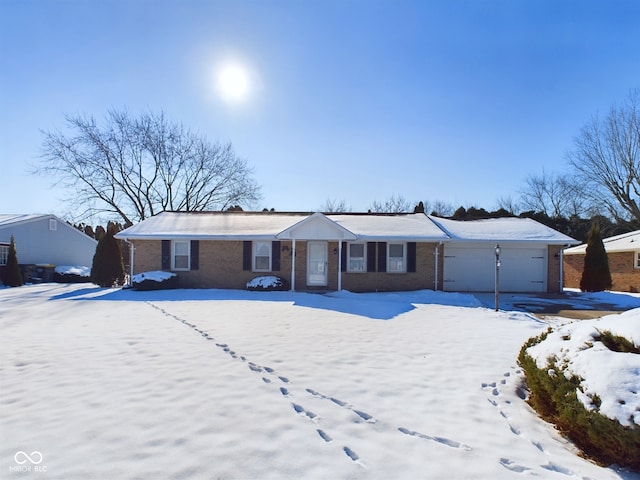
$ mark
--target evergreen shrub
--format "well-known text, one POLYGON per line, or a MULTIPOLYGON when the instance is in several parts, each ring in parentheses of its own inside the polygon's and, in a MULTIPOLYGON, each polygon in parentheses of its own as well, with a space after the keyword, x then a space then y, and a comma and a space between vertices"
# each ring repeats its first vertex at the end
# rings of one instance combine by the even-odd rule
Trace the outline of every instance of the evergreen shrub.
POLYGON ((119 242, 115 239, 113 230, 109 229, 101 239, 99 240, 93 260, 90 279, 94 283, 102 287, 111 287, 115 285, 123 285, 125 276, 124 267, 119 242))
MULTIPOLYGON (((625 427, 616 420, 611 419, 595 411, 587 410, 576 394, 583 379, 576 376, 566 377, 562 365, 557 365, 557 359, 552 357, 543 369, 538 369, 536 361, 525 351, 530 347, 544 340, 551 330, 531 339, 521 349, 518 360, 525 373, 527 385, 530 392, 527 401, 543 419, 556 425, 559 431, 573 442, 585 455, 601 465, 610 465, 614 464, 640 471, 640 427, 625 427)), ((599 406, 600 401, 595 395, 594 405, 599 406)))
POLYGON ((4 284, 11 287, 15 287, 24 285, 23 277, 19 265, 17 257, 17 250, 16 252, 14 237, 11 236, 10 244, 8 253, 7 264, 6 264, 2 280, 4 284))

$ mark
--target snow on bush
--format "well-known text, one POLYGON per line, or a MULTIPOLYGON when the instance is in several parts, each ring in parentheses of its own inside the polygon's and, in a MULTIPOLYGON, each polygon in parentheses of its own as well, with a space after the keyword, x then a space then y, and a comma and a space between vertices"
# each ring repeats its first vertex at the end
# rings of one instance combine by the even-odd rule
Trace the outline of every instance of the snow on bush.
POLYGON ((62 275, 74 275, 82 277, 90 277, 91 270, 90 267, 84 266, 56 266, 54 272, 62 275))
POLYGON ((289 290, 289 285, 287 281, 280 277, 276 276, 261 276, 253 279, 246 284, 247 289, 250 290, 268 291, 275 290, 289 290))
POLYGON ((178 277, 175 273, 163 271, 150 271, 134 275, 131 277, 132 287, 136 290, 149 290, 170 289, 178 287, 178 277))
POLYGON ((90 281, 91 268, 87 266, 56 266, 54 270, 53 281, 59 283, 81 283, 90 281))
POLYGON ((549 358, 555 359, 555 365, 561 369, 567 379, 574 377, 581 379, 576 391, 577 397, 587 410, 597 412, 619 422, 623 426, 640 426, 640 355, 636 353, 611 350, 602 340, 605 335, 623 337, 638 348, 640 344, 640 309, 634 309, 621 314, 609 315, 598 319, 577 321, 560 327, 549 333, 543 341, 528 348, 527 352, 535 361, 540 370, 549 368, 549 358))

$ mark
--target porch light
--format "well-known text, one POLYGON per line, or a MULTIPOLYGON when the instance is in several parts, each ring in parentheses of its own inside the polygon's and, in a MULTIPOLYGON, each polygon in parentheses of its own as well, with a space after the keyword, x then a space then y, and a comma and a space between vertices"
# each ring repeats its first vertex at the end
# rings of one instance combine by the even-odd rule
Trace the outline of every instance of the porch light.
POLYGON ((495 311, 497 312, 499 309, 499 279, 500 257, 500 248, 499 244, 496 244, 495 249, 495 311))

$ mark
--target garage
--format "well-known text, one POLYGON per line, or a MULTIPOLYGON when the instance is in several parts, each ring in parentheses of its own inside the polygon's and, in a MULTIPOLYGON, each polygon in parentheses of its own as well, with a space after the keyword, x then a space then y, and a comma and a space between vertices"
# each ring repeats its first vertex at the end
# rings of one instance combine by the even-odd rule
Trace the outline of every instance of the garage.
MULTIPOLYGON (((495 285, 495 243, 473 243, 455 244, 449 243, 444 246, 443 273, 443 287, 445 291, 472 292, 493 292, 495 285)), ((547 292, 547 250, 546 246, 526 244, 502 244, 500 248, 500 291, 507 292, 547 292)))

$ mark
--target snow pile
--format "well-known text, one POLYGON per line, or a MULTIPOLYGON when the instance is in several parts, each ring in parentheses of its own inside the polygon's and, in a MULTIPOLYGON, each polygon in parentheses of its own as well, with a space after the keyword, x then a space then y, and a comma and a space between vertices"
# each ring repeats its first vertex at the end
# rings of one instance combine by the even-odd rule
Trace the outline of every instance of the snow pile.
POLYGON ((632 341, 636 346, 640 346, 640 309, 635 309, 621 314, 607 316, 593 320, 573 322, 557 328, 543 341, 531 347, 527 351, 541 370, 547 368, 549 358, 554 357, 558 367, 563 368, 566 377, 570 378, 574 375, 583 379, 579 386, 578 397, 587 409, 595 410, 625 426, 635 425, 640 426, 640 354, 626 353, 612 351, 600 341, 601 333, 607 331, 632 341), (592 402, 595 396, 600 397, 601 403, 599 408, 592 402))
POLYGON ((149 271, 133 275, 131 279, 133 283, 142 283, 143 281, 147 281, 162 282, 167 280, 176 276, 176 274, 171 272, 161 271, 149 271))
POLYGON ((91 267, 81 266, 55 266, 55 273, 62 275, 74 275, 82 277, 90 277, 91 271, 91 267))

